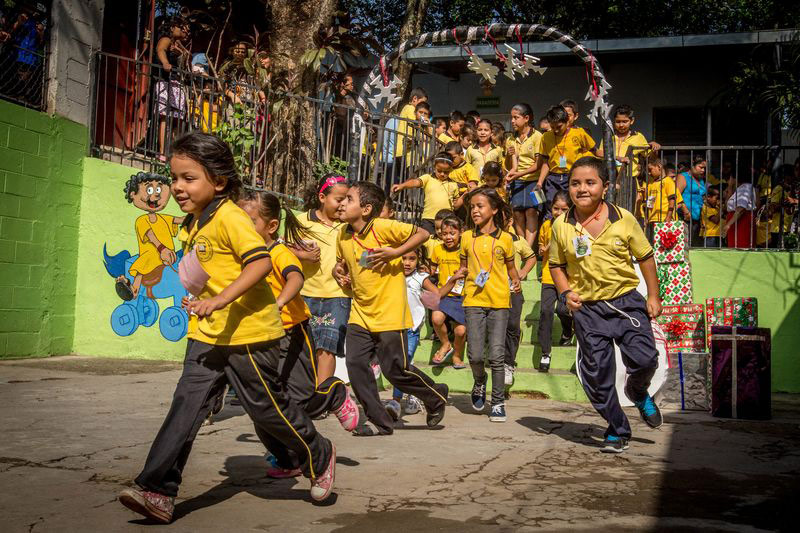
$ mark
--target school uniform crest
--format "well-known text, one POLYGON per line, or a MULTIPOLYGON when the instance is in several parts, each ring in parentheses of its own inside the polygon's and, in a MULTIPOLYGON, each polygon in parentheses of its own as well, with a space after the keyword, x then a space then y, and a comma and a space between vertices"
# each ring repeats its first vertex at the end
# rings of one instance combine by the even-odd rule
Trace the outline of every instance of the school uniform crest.
POLYGON ((206 262, 210 260, 213 256, 213 249, 209 240, 209 239, 204 236, 198 236, 194 244, 193 248, 200 262, 206 262))

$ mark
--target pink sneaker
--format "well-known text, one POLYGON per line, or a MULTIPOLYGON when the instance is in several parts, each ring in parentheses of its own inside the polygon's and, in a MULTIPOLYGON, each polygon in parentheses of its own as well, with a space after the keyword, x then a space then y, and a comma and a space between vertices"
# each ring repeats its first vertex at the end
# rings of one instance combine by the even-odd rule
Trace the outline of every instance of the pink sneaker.
POLYGON ((166 524, 171 522, 174 509, 174 498, 158 493, 136 489, 125 489, 120 494, 118 499, 125 507, 150 519, 166 524))
POLYGON ((346 395, 346 399, 338 409, 334 411, 334 413, 340 423, 345 430, 349 432, 353 431, 358 426, 359 420, 359 411, 355 403, 351 397, 348 390, 346 395))
POLYGON ((299 468, 291 469, 282 468, 278 464, 276 458, 271 454, 267 459, 268 465, 266 471, 267 477, 274 479, 283 479, 301 476, 302 472, 299 468))
POLYGON ((316 501, 324 501, 330 494, 333 487, 335 476, 336 454, 335 444, 331 443, 331 456, 327 468, 324 473, 323 473, 311 481, 310 496, 316 501))

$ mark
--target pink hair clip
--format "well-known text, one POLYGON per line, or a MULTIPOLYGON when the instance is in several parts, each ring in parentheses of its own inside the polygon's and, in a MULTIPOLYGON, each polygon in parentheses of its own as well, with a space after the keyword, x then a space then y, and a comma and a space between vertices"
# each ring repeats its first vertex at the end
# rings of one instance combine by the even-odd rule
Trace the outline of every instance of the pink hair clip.
POLYGON ((339 183, 345 183, 347 179, 343 176, 329 176, 325 181, 321 187, 318 193, 323 193, 326 189, 339 183))

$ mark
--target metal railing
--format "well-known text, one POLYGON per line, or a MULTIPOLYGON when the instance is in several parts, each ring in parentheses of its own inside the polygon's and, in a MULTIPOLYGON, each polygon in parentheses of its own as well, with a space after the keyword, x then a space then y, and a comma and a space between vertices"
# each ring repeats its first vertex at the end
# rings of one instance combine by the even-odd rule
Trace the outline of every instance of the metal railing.
POLYGON ((663 146, 658 155, 667 168, 665 173, 678 187, 674 206, 671 210, 664 195, 669 193, 667 182, 652 179, 659 184, 654 190, 652 183, 648 194, 648 147, 633 146, 628 148, 625 161, 620 168, 616 202, 634 212, 652 238, 653 224, 667 218, 684 221, 690 246, 697 248, 782 250, 797 251, 800 240, 800 213, 797 202, 800 192, 800 147, 728 146, 663 146), (715 189, 717 194, 708 195, 709 189, 715 189), (711 218, 715 210, 718 223, 711 218), (704 162, 694 164, 699 156, 704 162), (717 196, 716 202, 708 196, 717 196))
POLYGON ((45 65, 45 55, 43 51, 24 48, 12 43, 0 44, 0 97, 7 100, 41 111, 44 107, 45 81, 46 72, 45 65))
MULTIPOLYGON (((315 163, 331 164, 348 160, 355 126, 360 129, 362 142, 356 175, 349 178, 373 181, 389 192, 393 184, 430 172, 432 159, 442 144, 434 138, 432 127, 420 122, 380 113, 364 113, 351 106, 325 99, 271 91, 243 80, 217 78, 174 68, 168 73, 160 65, 106 53, 96 53, 92 94, 94 103, 91 136, 92 155, 159 172, 164 172, 171 140, 188 131, 199 130, 215 133, 231 145, 246 186, 274 191, 297 199, 308 185, 314 182, 313 169, 315 163)), ((395 199, 398 216, 407 220, 416 219, 421 211, 421 191, 411 190, 400 193, 395 199)))

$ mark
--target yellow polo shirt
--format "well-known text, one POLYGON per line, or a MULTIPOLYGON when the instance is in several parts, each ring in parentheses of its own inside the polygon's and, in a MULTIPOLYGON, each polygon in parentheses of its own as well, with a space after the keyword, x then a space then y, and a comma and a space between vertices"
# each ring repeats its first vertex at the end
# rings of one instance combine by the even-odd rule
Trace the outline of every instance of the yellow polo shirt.
POLYGON ((349 225, 344 225, 340 230, 337 245, 337 257, 345 262, 351 278, 353 297, 349 323, 360 326, 372 332, 403 330, 412 327, 412 321, 407 299, 406 283, 402 261, 399 256, 378 271, 360 265, 360 257, 366 250, 382 247, 397 247, 406 242, 417 230, 416 226, 393 220, 376 218, 370 221, 357 235, 349 225))
POLYGON ((520 271, 524 262, 528 261, 531 257, 535 256, 534 252, 531 247, 524 238, 521 238, 516 235, 512 235, 512 239, 515 253, 514 258, 515 266, 518 272, 520 271))
MULTIPOLYGON (((273 268, 267 277, 267 281, 276 299, 284 288, 288 275, 292 272, 296 272, 303 276, 301 262, 290 249, 280 242, 276 242, 268 249, 273 262, 273 268)), ((288 329, 309 319, 311 315, 310 311, 302 297, 299 293, 295 298, 285 304, 281 311, 281 318, 284 329, 288 329)))
MULTIPOLYGON (((542 225, 539 231, 538 242, 539 246, 543 248, 550 244, 552 237, 552 219, 547 219, 542 225)), ((544 252, 542 259, 542 275, 541 284, 547 284, 554 285, 549 265, 550 249, 544 252)))
MULTIPOLYGON (((257 233, 249 216, 234 203, 224 196, 210 202, 195 224, 192 214, 186 217, 179 233, 185 255, 194 252, 203 268, 210 277, 198 298, 207 299, 218 295, 241 275, 243 267, 253 261, 269 257, 269 253, 262 237, 257 233)), ((261 280, 236 300, 224 308, 213 312, 210 316, 199 318, 195 316, 190 317, 188 337, 201 342, 217 345, 241 345, 274 340, 283 337, 284 333, 274 295, 265 280, 261 280)))
POLYGON ((771 189, 771 193, 769 195, 769 204, 774 205, 774 212, 771 218, 769 228, 771 233, 780 233, 780 216, 782 209, 784 213, 784 232, 788 232, 790 228, 794 213, 782 204, 788 196, 783 194, 783 185, 780 184, 771 189))
POLYGON ((670 177, 665 177, 659 180, 647 184, 644 202, 644 208, 648 218, 648 222, 666 222, 669 209, 669 200, 675 200, 675 209, 673 215, 677 212, 677 188, 675 183, 670 177))
POLYGON ((465 160, 460 167, 454 167, 450 173, 450 180, 467 187, 470 181, 479 182, 480 178, 478 172, 474 166, 465 160))
POLYGON ((418 178, 422 184, 424 192, 424 203, 422 219, 429 219, 434 220, 437 213, 443 209, 453 209, 453 202, 458 196, 458 185, 452 181, 448 180, 442 181, 429 174, 424 174, 418 178))
POLYGON ((301 262, 305 279, 304 285, 301 293, 303 297, 326 298, 347 298, 351 297, 337 283, 332 274, 336 261, 336 243, 340 228, 345 224, 335 221, 332 225, 322 221, 317 215, 315 209, 296 216, 299 222, 308 229, 308 232, 320 249, 320 260, 316 262, 301 262))
POLYGON ((448 143, 456 140, 448 135, 447 132, 442 132, 437 138, 444 146, 448 143))
MULTIPOLYGON (((614 152, 615 158, 619 158, 632 157, 632 176, 638 176, 640 171, 640 166, 636 160, 637 156, 650 150, 649 145, 644 135, 639 132, 631 130, 628 136, 620 142, 615 133, 613 136, 615 150, 614 152), (635 147, 631 154, 628 153, 630 147, 635 147)), ((621 167, 622 163, 616 160, 617 168, 621 167)), ((600 150, 603 150, 604 143, 601 139, 600 150)))
POLYGON ((542 135, 540 153, 548 162, 549 168, 549 172, 553 174, 565 174, 569 172, 574 162, 595 147, 595 141, 581 128, 572 127, 568 130, 561 139, 556 139, 555 135, 552 131, 546 132, 542 135), (566 157, 566 163, 563 167, 560 164, 561 155, 566 157))
POLYGON ((433 256, 433 252, 436 247, 443 242, 434 235, 432 235, 429 239, 425 241, 422 245, 425 251, 426 257, 428 260, 433 256))
POLYGON ((491 143, 488 150, 484 153, 477 145, 470 146, 466 151, 465 156, 465 160, 475 168, 479 176, 482 176, 482 170, 486 163, 491 162, 495 162, 502 163, 503 149, 491 143))
POLYGON ((410 144, 411 140, 408 136, 414 133, 409 126, 409 122, 416 122, 416 115, 415 106, 409 104, 405 104, 402 109, 397 122, 397 132, 395 144, 395 157, 401 157, 405 152, 406 139, 410 144))
POLYGON ((719 208, 713 208, 706 204, 705 203, 701 209, 701 236, 708 237, 720 237, 720 223, 711 221, 710 216, 719 216, 719 208))
POLYGON ((501 309, 510 307, 510 290, 507 263, 514 261, 514 247, 511 234, 498 229, 490 234, 479 234, 477 230, 470 230, 462 234, 460 255, 467 260, 468 273, 465 282, 463 306, 501 309), (476 277, 482 269, 489 271, 489 279, 483 287, 478 287, 475 283, 476 277))
MULTIPOLYGON (((518 159, 517 171, 524 171, 531 167, 535 164, 536 156, 541 150, 541 144, 543 136, 538 130, 532 129, 530 134, 523 140, 516 136, 512 140, 518 159)), ((524 177, 521 181, 537 181, 539 176, 534 173, 524 177)))
POLYGON ((635 217, 628 211, 608 202, 608 220, 597 238, 593 238, 576 220, 574 207, 556 219, 553 225, 549 262, 551 268, 565 267, 571 290, 577 293, 583 301, 611 300, 636 289, 640 281, 633 266, 632 256, 640 262, 653 256, 653 250, 635 217), (574 239, 580 236, 588 237, 592 253, 580 257, 576 256, 574 239))
MULTIPOLYGON (((442 242, 434 248, 430 260, 431 264, 438 269, 438 281, 437 286, 441 289, 460 267, 460 245, 452 250, 447 250, 442 242)), ((457 290, 455 286, 448 296, 460 296, 463 292, 463 285, 461 290, 457 290)), ((461 285, 457 282, 456 286, 461 285)))

